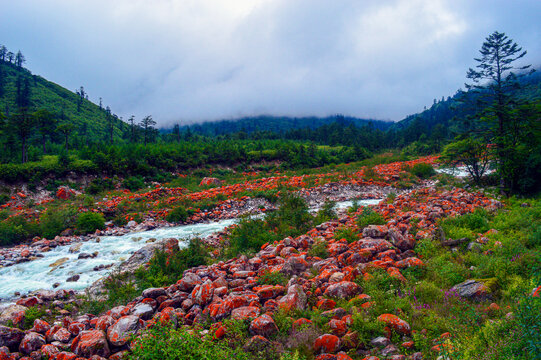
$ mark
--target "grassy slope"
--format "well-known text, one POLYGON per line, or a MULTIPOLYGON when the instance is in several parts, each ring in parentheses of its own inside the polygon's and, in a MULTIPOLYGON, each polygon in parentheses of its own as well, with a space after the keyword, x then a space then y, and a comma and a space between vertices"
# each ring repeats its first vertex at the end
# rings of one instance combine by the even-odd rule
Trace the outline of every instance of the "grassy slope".
MULTIPOLYGON (((10 113, 16 112, 17 107, 15 103, 16 93, 16 81, 20 75, 24 84, 24 79, 29 78, 31 87, 31 112, 41 108, 47 109, 59 117, 63 109, 65 117, 75 126, 75 131, 78 131, 83 124, 87 123, 87 133, 90 141, 103 140, 107 134, 107 124, 106 113, 95 104, 87 100, 83 101, 80 112, 77 112, 77 105, 78 95, 71 91, 57 84, 47 80, 40 76, 31 74, 28 70, 14 67, 1 62, 0 65, 3 73, 6 78, 5 83, 5 92, 0 98, 0 109, 4 114, 8 108, 10 113)), ((122 133, 121 129, 127 125, 119 120, 115 120, 115 136, 120 137, 122 133)))

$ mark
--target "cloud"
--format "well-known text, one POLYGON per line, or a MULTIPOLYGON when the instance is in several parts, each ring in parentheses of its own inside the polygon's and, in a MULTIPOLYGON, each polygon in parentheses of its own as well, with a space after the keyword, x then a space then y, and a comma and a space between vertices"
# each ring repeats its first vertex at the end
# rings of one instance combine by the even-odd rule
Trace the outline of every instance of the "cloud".
POLYGON ((451 95, 464 83, 466 69, 471 66, 484 37, 495 30, 503 31, 530 51, 530 63, 540 59, 538 44, 541 37, 536 15, 541 9, 539 1, 523 1, 520 6, 503 1, 384 0, 380 1, 280 0, 95 0, 90 2, 81 0, 22 0, 4 4, 0 22, 2 41, 10 48, 23 50, 32 71, 71 89, 84 85, 94 102, 100 97, 118 114, 126 118, 133 114, 140 118, 150 113, 162 125, 178 122, 202 121, 263 113, 294 116, 342 113, 356 116, 398 120, 432 102, 433 98, 451 95))

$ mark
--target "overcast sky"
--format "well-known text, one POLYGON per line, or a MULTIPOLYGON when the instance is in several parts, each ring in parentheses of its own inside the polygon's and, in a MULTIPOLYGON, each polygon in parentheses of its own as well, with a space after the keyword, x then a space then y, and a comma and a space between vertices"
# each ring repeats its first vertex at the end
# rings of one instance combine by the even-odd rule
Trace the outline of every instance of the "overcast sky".
POLYGON ((399 120, 432 104, 434 98, 452 95, 464 84, 467 68, 475 65, 474 59, 486 36, 496 30, 505 33, 529 52, 524 61, 537 65, 541 64, 541 0, 497 0, 425 0, 162 0, 0 0, 0 42, 13 51, 20 49, 27 58, 27 66, 31 71, 72 90, 84 86, 91 100, 97 103, 99 97, 117 114, 125 119, 133 113, 138 119, 149 114, 162 125, 264 114, 300 116, 307 115, 324 116, 337 113, 362 117, 399 120))

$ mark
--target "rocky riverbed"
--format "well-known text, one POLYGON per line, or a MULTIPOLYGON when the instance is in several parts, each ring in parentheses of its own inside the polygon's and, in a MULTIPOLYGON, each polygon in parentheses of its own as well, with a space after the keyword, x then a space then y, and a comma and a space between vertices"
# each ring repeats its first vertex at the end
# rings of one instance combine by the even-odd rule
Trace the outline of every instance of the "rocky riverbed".
MULTIPOLYGON (((130 336, 157 322, 189 327, 211 321, 218 324, 211 329, 219 340, 227 330, 219 325, 224 318, 248 319, 252 336, 251 342, 265 342, 278 330, 273 318, 278 309, 290 309, 304 310, 311 304, 322 311, 322 316, 327 319, 327 334, 314 328, 317 337, 313 343, 314 352, 323 354, 316 359, 351 359, 342 351, 354 348, 367 354, 379 353, 394 359, 406 359, 399 349, 413 345, 410 325, 395 314, 381 314, 377 319, 386 325, 389 335, 393 331, 401 335, 401 343, 391 343, 391 336, 376 338, 361 347, 357 343, 356 334, 350 330, 352 313, 336 305, 339 300, 357 301, 362 308, 372 306, 370 298, 353 280, 360 276, 370 276, 368 270, 374 266, 383 269, 392 277, 402 280, 401 270, 408 268, 425 266, 413 250, 417 239, 434 234, 437 220, 442 217, 468 213, 480 206, 492 211, 500 206, 497 201, 461 190, 440 192, 433 189, 422 189, 410 194, 399 195, 392 204, 381 202, 374 208, 388 220, 386 225, 365 227, 360 239, 351 243, 335 239, 334 233, 343 226, 355 227, 355 215, 344 215, 339 220, 321 224, 304 235, 267 245, 252 258, 244 257, 188 270, 175 284, 162 288, 146 289, 130 303, 110 310, 100 316, 84 315, 74 318, 67 316, 52 324, 37 318, 32 329, 25 331, 12 327, 0 326, 0 358, 13 359, 36 359, 46 355, 50 359, 100 358, 121 359, 130 351, 130 336), (290 279, 286 286, 259 283, 258 279, 267 272, 278 272, 290 279), (308 255, 308 251, 316 244, 324 240, 329 256, 324 259, 308 255), (413 225, 420 229, 415 237, 408 231, 413 225)), ((4 322, 8 317, 11 325, 23 321, 25 308, 41 303, 53 303, 70 296, 67 290, 47 291, 19 300, 17 306, 2 314, 4 322)), ((456 289, 466 294, 471 293, 482 296, 483 286, 470 283, 456 289), (476 291, 462 290, 474 286, 476 291)), ((300 318, 294 321, 293 326, 310 325, 311 320, 300 318)), ((423 354, 415 353, 409 359, 421 359, 423 354)), ((168 241, 162 246, 174 246, 175 241, 168 241)))

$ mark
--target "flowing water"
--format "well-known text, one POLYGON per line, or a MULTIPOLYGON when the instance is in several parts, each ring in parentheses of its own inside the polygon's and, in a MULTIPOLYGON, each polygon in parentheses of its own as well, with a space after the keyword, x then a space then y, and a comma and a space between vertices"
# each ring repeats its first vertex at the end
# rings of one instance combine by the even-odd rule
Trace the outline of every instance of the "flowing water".
MULTIPOLYGON (((48 252, 44 252, 42 258, 0 269, 0 299, 6 300, 14 296, 15 291, 23 294, 40 289, 52 289, 55 283, 60 284, 57 289, 66 289, 83 290, 97 280, 112 271, 114 266, 94 272, 94 268, 100 265, 116 265, 127 259, 136 251, 146 245, 149 240, 153 239, 155 241, 167 238, 176 238, 186 240, 197 236, 204 237, 221 230, 235 223, 238 219, 229 219, 216 222, 163 228, 117 236, 104 236, 99 238, 99 242, 95 240, 80 243, 79 253, 70 253, 69 249, 73 245, 59 246, 48 252), (91 254, 98 251, 96 258, 78 259, 79 254, 84 253, 91 254), (74 275, 80 275, 79 280, 75 282, 66 282, 67 278, 74 275)), ((377 204, 381 199, 358 200, 360 206, 377 204)), ((352 206, 352 201, 337 202, 335 209, 341 209, 352 206)), ((188 241, 180 241, 180 246, 186 245, 188 241)))

